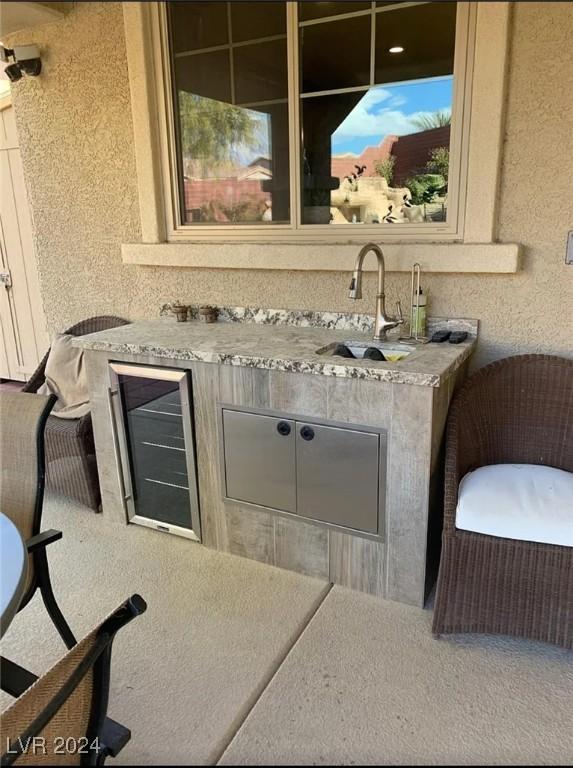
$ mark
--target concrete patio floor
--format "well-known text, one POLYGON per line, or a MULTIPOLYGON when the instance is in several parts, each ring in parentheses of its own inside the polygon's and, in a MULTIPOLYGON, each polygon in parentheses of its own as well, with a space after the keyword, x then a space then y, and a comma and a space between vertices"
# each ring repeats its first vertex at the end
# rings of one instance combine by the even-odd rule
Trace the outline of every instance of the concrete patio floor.
MULTIPOLYGON (((328 586, 323 582, 210 550, 180 539, 135 526, 122 528, 65 499, 46 499, 43 528, 61 528, 65 539, 51 546, 50 561, 56 595, 76 635, 80 637, 129 595, 137 591, 148 601, 148 611, 119 633, 114 649, 109 714, 132 729, 132 740, 115 763, 137 765, 170 764, 472 764, 570 764, 573 760, 573 659, 570 653, 552 646, 505 638, 471 636, 435 640, 430 633, 431 613, 328 586)), ((2 653, 39 674, 49 668, 65 650, 38 597, 15 619, 1 643, 2 653)))

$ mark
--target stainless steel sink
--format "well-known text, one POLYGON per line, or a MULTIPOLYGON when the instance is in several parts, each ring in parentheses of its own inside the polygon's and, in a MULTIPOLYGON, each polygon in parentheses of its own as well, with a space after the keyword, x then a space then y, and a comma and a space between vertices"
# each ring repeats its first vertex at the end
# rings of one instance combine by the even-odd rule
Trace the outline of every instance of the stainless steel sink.
MULTIPOLYGON (((357 359, 362 359, 367 349, 371 348, 375 348, 380 350, 386 359, 386 362, 397 362, 407 357, 417 350, 414 346, 395 342, 381 342, 369 341, 371 342, 347 340, 348 341, 334 342, 315 351, 320 355, 327 355, 343 359, 351 360, 353 358, 347 358, 337 354, 336 351, 339 346, 344 345, 353 355, 357 359)), ((372 362, 378 362, 373 359, 372 362)))

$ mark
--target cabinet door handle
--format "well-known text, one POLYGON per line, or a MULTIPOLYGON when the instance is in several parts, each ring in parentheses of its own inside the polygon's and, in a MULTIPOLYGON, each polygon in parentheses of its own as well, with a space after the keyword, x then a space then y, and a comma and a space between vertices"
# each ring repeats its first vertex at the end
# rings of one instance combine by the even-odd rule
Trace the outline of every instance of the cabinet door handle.
POLYGON ((279 434, 283 436, 287 436, 289 435, 291 431, 291 427, 289 423, 285 421, 280 421, 277 425, 277 430, 279 434))
POLYGON ((314 430, 309 426, 306 425, 301 428, 300 433, 301 436, 304 440, 309 441, 313 440, 313 439, 315 435, 314 430))

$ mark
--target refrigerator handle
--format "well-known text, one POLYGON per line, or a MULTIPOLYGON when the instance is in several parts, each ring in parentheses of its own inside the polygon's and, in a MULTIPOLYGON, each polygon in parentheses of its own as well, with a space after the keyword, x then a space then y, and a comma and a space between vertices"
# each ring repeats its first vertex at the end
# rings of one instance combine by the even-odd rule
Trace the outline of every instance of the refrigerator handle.
POLYGON ((119 445, 119 441, 115 410, 114 405, 114 397, 120 393, 110 387, 108 389, 108 400, 112 430, 112 439, 117 470, 122 504, 125 515, 128 516, 127 502, 131 499, 131 494, 126 492, 125 482, 124 467, 121 453, 119 445))

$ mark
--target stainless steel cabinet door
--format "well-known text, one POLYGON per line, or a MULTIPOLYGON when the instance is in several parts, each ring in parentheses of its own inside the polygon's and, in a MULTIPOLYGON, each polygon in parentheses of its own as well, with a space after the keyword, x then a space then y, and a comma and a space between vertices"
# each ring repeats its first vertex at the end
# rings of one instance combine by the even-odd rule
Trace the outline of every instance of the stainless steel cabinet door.
POLYGON ((379 435, 350 429, 330 427, 296 421, 297 485, 297 511, 299 515, 362 531, 376 533, 378 526, 379 435))
POLYGON ((293 420, 272 417, 223 409, 223 422, 226 492, 226 497, 290 512, 296 512, 295 424, 293 420))

